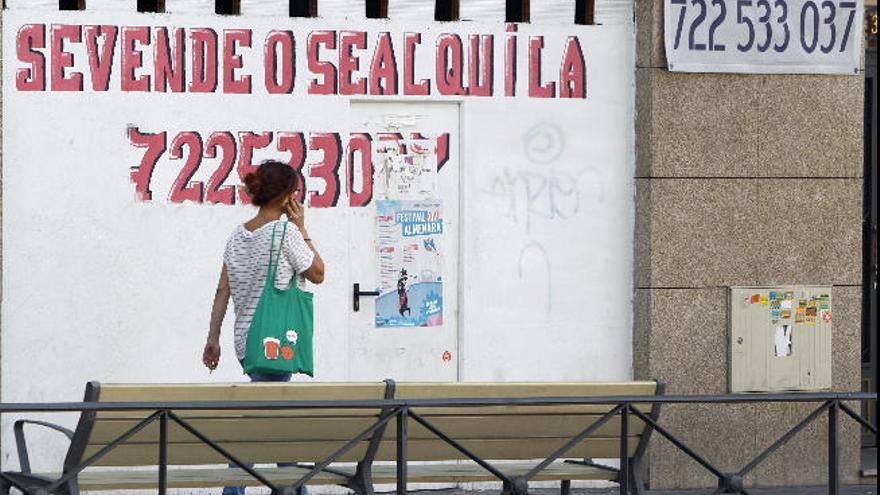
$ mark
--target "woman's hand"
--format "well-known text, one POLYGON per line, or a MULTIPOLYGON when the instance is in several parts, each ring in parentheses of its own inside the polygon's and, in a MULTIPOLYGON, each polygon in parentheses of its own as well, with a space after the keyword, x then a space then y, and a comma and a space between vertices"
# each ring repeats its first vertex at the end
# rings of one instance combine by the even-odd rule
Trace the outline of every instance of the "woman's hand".
POLYGON ((324 264, 322 259, 312 242, 304 226, 304 209, 302 205, 292 197, 284 204, 284 211, 290 221, 295 224, 302 235, 307 246, 314 254, 312 265, 302 273, 306 279, 313 283, 318 284, 322 283, 324 279, 324 264))
POLYGON ((297 201, 291 197, 290 200, 285 203, 284 207, 284 211, 289 221, 295 224, 300 231, 304 231, 304 207, 297 201))
POLYGON ((213 303, 207 341, 203 353, 203 363, 209 370, 213 371, 218 365, 220 357, 220 344, 219 342, 222 322, 226 313, 228 303, 231 293, 229 282, 228 272, 225 262, 222 267, 213 303))
POLYGON ((212 371, 218 367, 221 352, 219 342, 212 339, 207 340, 203 353, 203 364, 210 370, 212 371))

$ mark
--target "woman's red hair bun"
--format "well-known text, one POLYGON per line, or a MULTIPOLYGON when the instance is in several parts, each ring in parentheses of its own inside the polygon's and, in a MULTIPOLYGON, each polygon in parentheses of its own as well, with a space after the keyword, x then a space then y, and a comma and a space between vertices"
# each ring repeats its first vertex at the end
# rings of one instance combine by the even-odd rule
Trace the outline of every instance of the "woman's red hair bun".
POLYGON ((243 181, 252 204, 256 206, 266 205, 284 195, 291 194, 295 189, 297 181, 296 171, 288 165, 281 162, 269 160, 262 163, 255 172, 249 173, 244 177, 243 181))
POLYGON ((258 172, 250 172, 245 176, 243 181, 246 188, 249 196, 254 197, 260 196, 260 192, 262 184, 262 178, 258 172))

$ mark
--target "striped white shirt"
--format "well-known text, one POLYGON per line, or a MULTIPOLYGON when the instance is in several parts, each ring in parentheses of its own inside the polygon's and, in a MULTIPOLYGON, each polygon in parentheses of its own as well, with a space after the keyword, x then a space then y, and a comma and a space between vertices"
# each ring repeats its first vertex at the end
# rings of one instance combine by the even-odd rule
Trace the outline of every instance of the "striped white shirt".
POLYGON ((244 359, 249 327, 264 288, 269 260, 269 253, 273 235, 273 227, 277 224, 273 249, 282 249, 275 282, 275 286, 280 289, 289 288, 292 275, 296 274, 298 287, 303 288, 306 281, 301 274, 310 267, 315 255, 307 245, 300 231, 294 224, 280 220, 270 222, 250 233, 243 225, 237 226, 228 239, 224 254, 224 262, 227 269, 235 313, 234 339, 236 355, 239 360, 244 359), (287 227, 283 246, 279 246, 285 222, 287 227))

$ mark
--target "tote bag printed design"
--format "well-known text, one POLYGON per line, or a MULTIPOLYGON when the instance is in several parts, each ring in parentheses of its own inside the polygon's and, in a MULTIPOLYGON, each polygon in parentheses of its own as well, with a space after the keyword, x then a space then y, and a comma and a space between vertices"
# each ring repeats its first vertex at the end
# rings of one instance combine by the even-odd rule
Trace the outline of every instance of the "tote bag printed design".
POLYGON ((253 317, 248 333, 244 365, 244 373, 303 373, 314 377, 312 340, 313 334, 313 294, 300 290, 295 282, 296 273, 292 277, 289 289, 276 289, 275 284, 276 274, 287 227, 286 222, 279 222, 284 225, 278 250, 274 248, 277 223, 273 229, 265 285, 253 317))

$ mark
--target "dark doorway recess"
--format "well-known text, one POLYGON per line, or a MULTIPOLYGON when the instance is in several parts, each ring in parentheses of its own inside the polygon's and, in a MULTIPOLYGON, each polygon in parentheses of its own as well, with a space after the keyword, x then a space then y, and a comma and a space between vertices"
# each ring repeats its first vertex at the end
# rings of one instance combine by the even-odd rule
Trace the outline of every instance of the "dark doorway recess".
POLYGON ((459 20, 459 0, 435 0, 435 21, 454 21, 459 20))
POLYGON ((292 17, 317 17, 318 13, 318 4, 317 0, 289 0, 289 15, 292 17))
POLYGON ((85 0, 59 0, 59 10, 85 10, 85 0))
POLYGON ((137 12, 154 12, 161 13, 165 12, 165 0, 137 0, 137 12))
POLYGON ((388 0, 366 0, 366 18, 388 18, 388 0))
MULTIPOLYGON (((878 194, 880 190, 878 186, 877 143, 877 50, 876 32, 867 36, 865 60, 864 135, 864 202, 863 231, 863 299, 861 348, 862 376, 862 390, 876 392, 877 353, 878 317, 880 310, 878 303, 878 236, 878 194)), ((866 401, 862 407, 862 416, 872 424, 877 424, 877 401, 866 401)), ((876 448, 876 437, 863 428, 862 441, 863 447, 876 448)), ((871 10, 866 9, 866 18, 870 19, 872 15, 876 16, 876 7, 871 10)))
POLYGON ((530 0, 506 0, 506 7, 505 14, 506 22, 530 22, 530 0))
POLYGON ((239 15, 241 11, 240 10, 240 0, 215 0, 215 13, 221 15, 239 15))
POLYGON ((590 25, 594 24, 594 7, 595 3, 594 0, 576 0, 575 5, 575 24, 590 25))

